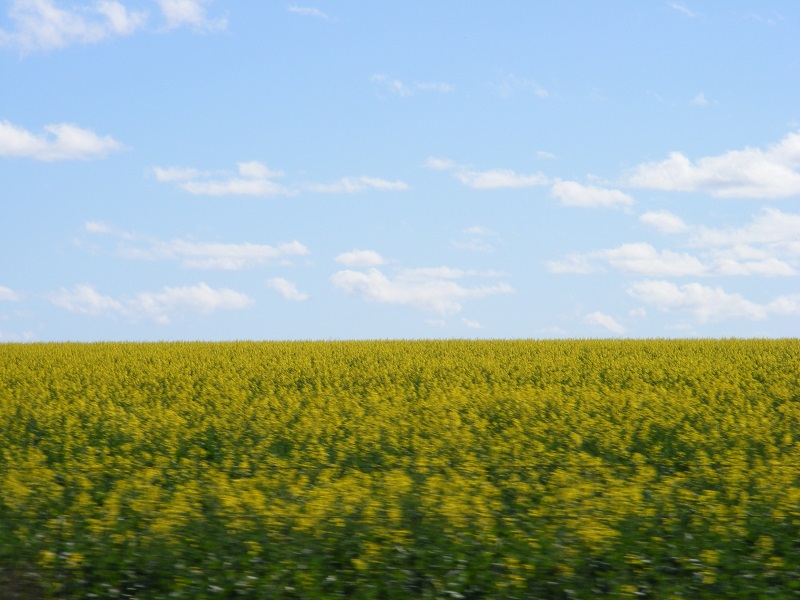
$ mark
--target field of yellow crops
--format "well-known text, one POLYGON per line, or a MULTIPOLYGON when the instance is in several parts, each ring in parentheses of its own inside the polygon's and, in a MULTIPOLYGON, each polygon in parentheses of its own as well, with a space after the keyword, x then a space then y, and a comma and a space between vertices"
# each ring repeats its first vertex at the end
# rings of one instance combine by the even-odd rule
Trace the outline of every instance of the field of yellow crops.
POLYGON ((0 588, 52 598, 586 598, 603 594, 621 598, 800 597, 800 339, 774 340, 246 342, 206 343, 0 344, 0 588))

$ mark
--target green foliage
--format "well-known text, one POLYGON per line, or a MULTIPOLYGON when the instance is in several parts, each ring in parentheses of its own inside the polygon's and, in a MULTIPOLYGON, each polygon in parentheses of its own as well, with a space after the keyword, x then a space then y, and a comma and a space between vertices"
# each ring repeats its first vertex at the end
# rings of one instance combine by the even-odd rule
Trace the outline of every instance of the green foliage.
POLYGON ((648 598, 797 598, 800 589, 800 340, 643 341, 427 341, 0 345, 0 588, 13 578, 51 598, 566 598, 599 595, 648 598))

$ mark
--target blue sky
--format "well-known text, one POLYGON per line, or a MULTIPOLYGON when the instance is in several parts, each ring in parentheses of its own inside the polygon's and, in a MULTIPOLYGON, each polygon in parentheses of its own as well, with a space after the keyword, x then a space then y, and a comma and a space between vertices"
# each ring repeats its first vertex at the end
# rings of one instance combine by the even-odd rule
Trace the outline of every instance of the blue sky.
POLYGON ((800 326, 800 3, 783 2, 622 1, 612 2, 333 2, 293 3, 208 0, 1 0, 0 13, 0 341, 76 340, 691 337, 796 337, 800 326))

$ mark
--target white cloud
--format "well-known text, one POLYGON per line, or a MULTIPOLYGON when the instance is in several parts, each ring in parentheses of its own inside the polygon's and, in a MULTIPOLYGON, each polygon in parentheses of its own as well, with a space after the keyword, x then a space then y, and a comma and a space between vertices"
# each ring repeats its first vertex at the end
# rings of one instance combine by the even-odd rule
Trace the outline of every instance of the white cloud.
POLYGON ((465 318, 462 318, 461 320, 464 326, 471 329, 482 329, 483 327, 479 321, 473 320, 465 318))
POLYGON ((220 243, 194 242, 179 239, 163 242, 159 241, 151 242, 150 246, 143 248, 125 247, 120 252, 125 258, 156 260, 179 260, 185 268, 236 270, 255 267, 269 262, 286 260, 292 257, 306 255, 310 253, 307 247, 297 241, 282 243, 276 246, 248 243, 220 243))
POLYGON ((312 17, 327 20, 329 19, 329 16, 318 8, 310 7, 289 6, 287 9, 290 12, 304 16, 312 17))
POLYGON ((371 80, 382 85, 386 89, 392 93, 402 97, 408 97, 412 95, 412 90, 405 84, 402 81, 394 79, 382 74, 373 74, 371 80))
POLYGON ((415 85, 416 88, 421 91, 426 91, 442 93, 445 94, 454 92, 454 87, 450 84, 443 82, 416 82, 415 85))
POLYGON ((278 277, 267 280, 267 285, 282 295, 286 300, 295 301, 304 301, 308 299, 309 295, 301 292, 297 289, 295 284, 283 278, 278 277))
POLYGON ((669 250, 659 251, 647 243, 632 243, 622 245, 616 248, 608 249, 581 254, 572 254, 567 256, 565 260, 547 263, 548 269, 555 273, 587 273, 596 271, 600 268, 593 263, 601 260, 613 268, 623 273, 654 276, 670 276, 675 277, 706 274, 707 268, 696 258, 687 254, 679 254, 669 250))
POLYGON ((114 151, 122 150, 122 145, 110 136, 99 137, 93 132, 68 123, 52 124, 44 127, 44 134, 36 134, 5 121, 0 121, 0 156, 31 158, 43 161, 51 161, 102 158, 114 151))
POLYGON ((8 287, 0 285, 0 301, 18 301, 22 299, 22 295, 8 287))
POLYGON ((194 168, 172 167, 154 167, 153 171, 158 181, 177 184, 186 191, 195 195, 224 196, 228 195, 267 196, 292 195, 293 191, 286 187, 272 180, 283 176, 283 172, 270 169, 261 163, 256 161, 237 163, 237 174, 202 171, 194 168))
POLYGON ((229 289, 215 289, 203 283, 194 286, 172 287, 165 287, 162 292, 155 293, 147 292, 140 292, 127 306, 127 312, 147 317, 158 323, 165 324, 169 323, 170 315, 176 313, 192 312, 202 314, 209 314, 218 310, 241 310, 254 304, 254 300, 245 294, 229 289))
POLYGON ((429 157, 426 161, 426 167, 441 171, 451 171, 453 176, 463 184, 474 189, 484 189, 523 188, 546 185, 551 182, 543 173, 521 174, 509 169, 474 170, 464 165, 460 165, 449 159, 443 158, 429 157))
POLYGON ((692 11, 684 5, 674 2, 670 2, 669 5, 671 8, 687 17, 694 18, 698 16, 698 14, 692 11))
POLYGON ((304 186, 308 191, 320 193, 355 193, 371 189, 383 191, 403 191, 409 188, 407 184, 401 181, 390 181, 378 178, 364 176, 360 177, 345 177, 333 183, 327 184, 319 184, 311 183, 304 186))
POLYGON ((691 244, 697 246, 736 246, 754 244, 764 245, 778 248, 790 255, 800 256, 800 214, 783 212, 777 209, 765 208, 761 215, 754 217, 750 224, 739 228, 711 228, 703 226, 696 228, 694 234, 690 239, 691 244))
POLYGON ((12 31, 0 31, 0 44, 17 48, 24 53, 37 50, 48 50, 66 47, 72 44, 92 44, 113 36, 129 35, 142 27, 148 17, 142 12, 129 12, 121 2, 110 0, 99 0, 79 8, 60 8, 54 0, 14 0, 11 4, 9 16, 15 27, 12 31))
POLYGON ((626 328, 620 324, 611 316, 598 311, 596 311, 587 315, 584 320, 587 324, 599 326, 615 334, 620 335, 626 333, 626 328))
POLYGON ((110 235, 129 242, 118 249, 118 254, 125 258, 145 260, 179 260, 185 268, 237 270, 254 267, 273 262, 285 263, 293 257, 310 254, 310 250, 300 242, 295 241, 273 245, 246 243, 197 242, 180 239, 166 241, 146 239, 131 233, 119 230, 109 225, 95 222, 84 223, 84 231, 94 234, 110 235))
POLYGON ((518 77, 512 74, 508 74, 501 81, 493 86, 502 97, 511 97, 519 90, 543 99, 549 97, 549 92, 535 81, 528 79, 518 77))
POLYGON ((71 291, 64 288, 50 297, 53 304, 70 312, 91 315, 122 313, 125 311, 123 304, 111 297, 102 295, 95 290, 92 286, 84 284, 74 285, 71 291))
POLYGON ((359 296, 368 301, 390 304, 407 305, 417 309, 447 315, 455 314, 462 309, 462 301, 499 294, 511 293, 513 289, 505 283, 495 285, 466 288, 455 281, 470 273, 446 267, 437 268, 405 269, 392 279, 383 274, 379 269, 372 268, 365 272, 346 270, 335 272, 331 278, 334 286, 350 294, 359 296))
POLYGON ((703 92, 701 92, 692 99, 690 103, 696 106, 705 106, 709 103, 703 92))
POLYGON ((557 155, 551 152, 549 152, 540 150, 536 152, 536 158, 540 159, 553 160, 557 159, 557 155))
POLYGON ((334 260, 341 265, 349 267, 356 267, 379 266, 385 264, 385 260, 378 252, 370 250, 362 250, 354 249, 354 250, 342 253, 336 256, 334 260))
POLYGON ((196 29, 211 31, 225 29, 227 25, 226 19, 222 18, 216 19, 212 19, 207 16, 205 5, 209 4, 211 0, 155 0, 159 6, 168 28, 171 29, 183 26, 190 26, 196 29))
POLYGON ((634 203, 633 198, 619 190, 601 188, 583 185, 572 181, 558 181, 552 185, 551 194, 565 206, 593 207, 628 206, 634 203))
POLYGON ((612 268, 626 273, 655 276, 668 276, 677 277, 691 275, 700 275, 706 272, 706 267, 695 257, 688 254, 681 254, 668 250, 659 251, 650 245, 645 243, 624 244, 619 247, 600 251, 592 254, 598 258, 607 261, 612 268))
POLYGON ((127 300, 120 300, 101 294, 92 286, 83 284, 74 286, 72 290, 62 289, 50 297, 53 304, 70 312, 94 316, 121 316, 134 319, 146 318, 161 324, 169 323, 171 314, 189 312, 201 314, 208 314, 222 309, 236 310, 248 307, 254 303, 253 299, 245 294, 228 289, 214 289, 203 283, 194 286, 166 287, 160 292, 141 292, 127 300))
POLYGON ((668 234, 681 233, 686 232, 689 228, 681 218, 668 211, 654 211, 642 214, 639 218, 641 222, 653 227, 662 233, 668 234))
POLYGON ((727 152, 721 155, 701 158, 694 163, 681 152, 672 152, 666 160, 638 165, 624 180, 624 184, 631 187, 672 191, 702 191, 719 198, 776 198, 798 196, 800 190, 800 132, 795 132, 787 135, 778 143, 765 150, 754 148, 727 152))
POLYGON ((416 82, 412 85, 409 85, 400 80, 392 78, 384 74, 374 74, 371 78, 372 81, 380 85, 390 92, 401 97, 409 97, 413 95, 415 91, 440 93, 443 94, 451 93, 455 90, 451 84, 444 82, 416 82))
POLYGON ((159 167, 154 167, 153 171, 158 181, 165 182, 175 182, 191 180, 195 180, 200 178, 209 176, 210 173, 201 171, 197 169, 193 168, 169 167, 165 168, 159 167))
POLYGON ((738 293, 732 294, 726 292, 720 287, 710 287, 695 283, 686 284, 681 286, 665 281, 647 280, 632 284, 626 292, 631 296, 647 304, 653 305, 664 311, 688 311, 700 323, 740 318, 755 320, 763 320, 771 314, 780 315, 800 315, 800 294, 779 297, 767 304, 760 304, 747 300, 738 293))
POLYGON ((493 252, 495 250, 494 246, 487 241, 486 237, 497 237, 496 233, 480 226, 474 226, 463 229, 462 233, 470 237, 466 241, 460 240, 456 240, 452 242, 453 246, 458 249, 485 253, 493 252))

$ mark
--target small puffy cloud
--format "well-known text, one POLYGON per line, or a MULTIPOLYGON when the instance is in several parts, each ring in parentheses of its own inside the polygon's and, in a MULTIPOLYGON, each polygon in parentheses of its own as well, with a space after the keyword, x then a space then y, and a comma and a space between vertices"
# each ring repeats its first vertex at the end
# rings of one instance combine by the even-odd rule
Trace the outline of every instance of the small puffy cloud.
POLYGON ((551 195, 559 200, 561 204, 568 206, 589 207, 631 206, 634 202, 632 197, 619 190, 602 188, 584 185, 571 181, 558 181, 551 187, 551 195))
POLYGON ((92 315, 123 313, 125 309, 122 303, 111 297, 99 293, 92 286, 84 284, 74 285, 73 290, 62 289, 58 292, 51 295, 51 301, 54 305, 74 313, 92 315))
POLYGON ((689 227, 681 218, 668 211, 654 211, 642 214, 638 219, 643 223, 656 229, 662 233, 668 234, 681 233, 688 231, 689 227))
POLYGON ((693 162, 685 155, 679 152, 672 152, 664 161, 645 163, 637 166, 624 178, 623 183, 629 187, 673 191, 701 191, 720 198, 750 198, 757 199, 790 197, 800 195, 800 132, 794 132, 787 135, 778 143, 764 150, 756 148, 732 151, 716 156, 705 157, 693 162))
POLYGON ((260 196, 270 196, 291 195, 293 191, 272 180, 283 176, 283 172, 270 169, 261 163, 256 161, 238 163, 236 174, 228 172, 218 173, 198 170, 194 168, 172 167, 154 167, 153 171, 158 181, 177 184, 180 188, 194 195, 222 196, 231 195, 260 196))
POLYGON ((297 289, 295 284, 284 278, 276 277, 268 280, 267 285, 276 291, 287 300, 292 301, 304 301, 308 299, 309 295, 301 292, 297 289))
POLYGON ((289 6, 287 9, 290 12, 303 16, 316 18, 324 20, 328 20, 329 16, 318 8, 312 7, 289 6))
POLYGON ((551 182, 543 173, 521 174, 509 169, 500 169, 478 170, 456 163, 450 159, 444 158, 429 157, 426 161, 426 166, 434 170, 445 171, 451 171, 454 177, 463 184, 474 189, 482 189, 525 188, 546 185, 551 182))
POLYGON ((332 183, 326 184, 319 184, 311 183, 304 186, 308 191, 320 193, 355 193, 371 189, 382 191, 403 191, 409 189, 408 185, 401 181, 392 181, 371 177, 364 176, 360 177, 346 177, 332 183))
POLYGON ((196 29, 208 31, 221 30, 227 28, 227 21, 223 18, 213 19, 208 17, 206 13, 206 6, 211 0, 155 0, 159 6, 168 28, 172 29, 184 26, 189 26, 196 29))
POLYGON ((378 269, 372 268, 365 272, 350 270, 338 271, 332 275, 331 280, 334 286, 352 295, 358 296, 368 301, 387 304, 406 305, 421 310, 446 315, 450 315, 460 312, 464 301, 493 295, 510 293, 514 290, 506 283, 473 287, 465 287, 456 281, 469 274, 463 271, 446 267, 435 268, 404 269, 393 278, 388 277, 378 269))
POLYGON ((102 158, 113 152, 123 149, 121 144, 109 136, 99 136, 90 130, 66 123, 46 125, 43 134, 37 134, 5 121, 0 121, 0 156, 30 158, 42 161, 52 161, 102 158))
POLYGON ((480 322, 462 317, 461 321, 464 326, 470 329, 482 329, 483 327, 480 322))
POLYGON ((160 324, 170 323, 170 315, 187 313, 208 314, 222 309, 235 310, 246 308, 254 303, 253 299, 245 294, 228 289, 215 289, 203 283, 194 286, 166 287, 160 292, 140 292, 131 298, 123 300, 100 294, 93 286, 82 284, 74 286, 71 290, 64 288, 51 295, 50 299, 53 304, 70 312, 93 316, 119 316, 135 319, 146 318, 160 324))
POLYGON ((700 323, 730 319, 739 319, 762 320, 771 315, 800 315, 800 294, 781 296, 766 304, 761 304, 750 301, 737 293, 731 294, 719 287, 704 286, 697 283, 691 283, 680 286, 666 281, 648 280, 634 283, 628 288, 627 293, 638 300, 664 311, 688 311, 700 323))
POLYGON ((385 264, 385 260, 378 252, 370 250, 362 250, 354 249, 354 250, 342 253, 336 256, 334 260, 341 265, 349 267, 360 267, 379 266, 385 264))
POLYGON ((8 287, 0 285, 0 301, 18 301, 22 299, 22 295, 8 287))
POLYGON ((115 0, 98 0, 91 4, 78 8, 62 8, 53 0, 12 0, 9 17, 15 28, 10 31, 0 30, 0 45, 17 48, 24 53, 39 50, 43 51, 61 48, 74 44, 93 44, 111 37, 132 34, 144 25, 148 15, 142 12, 131 12, 122 3, 115 0))
POLYGON ((690 103, 696 106, 706 106, 709 102, 705 96, 705 94, 701 92, 692 99, 690 103))
POLYGON ((620 335, 624 334, 626 332, 626 328, 620 324, 611 316, 598 311, 586 315, 584 321, 588 324, 601 327, 615 334, 620 335))

